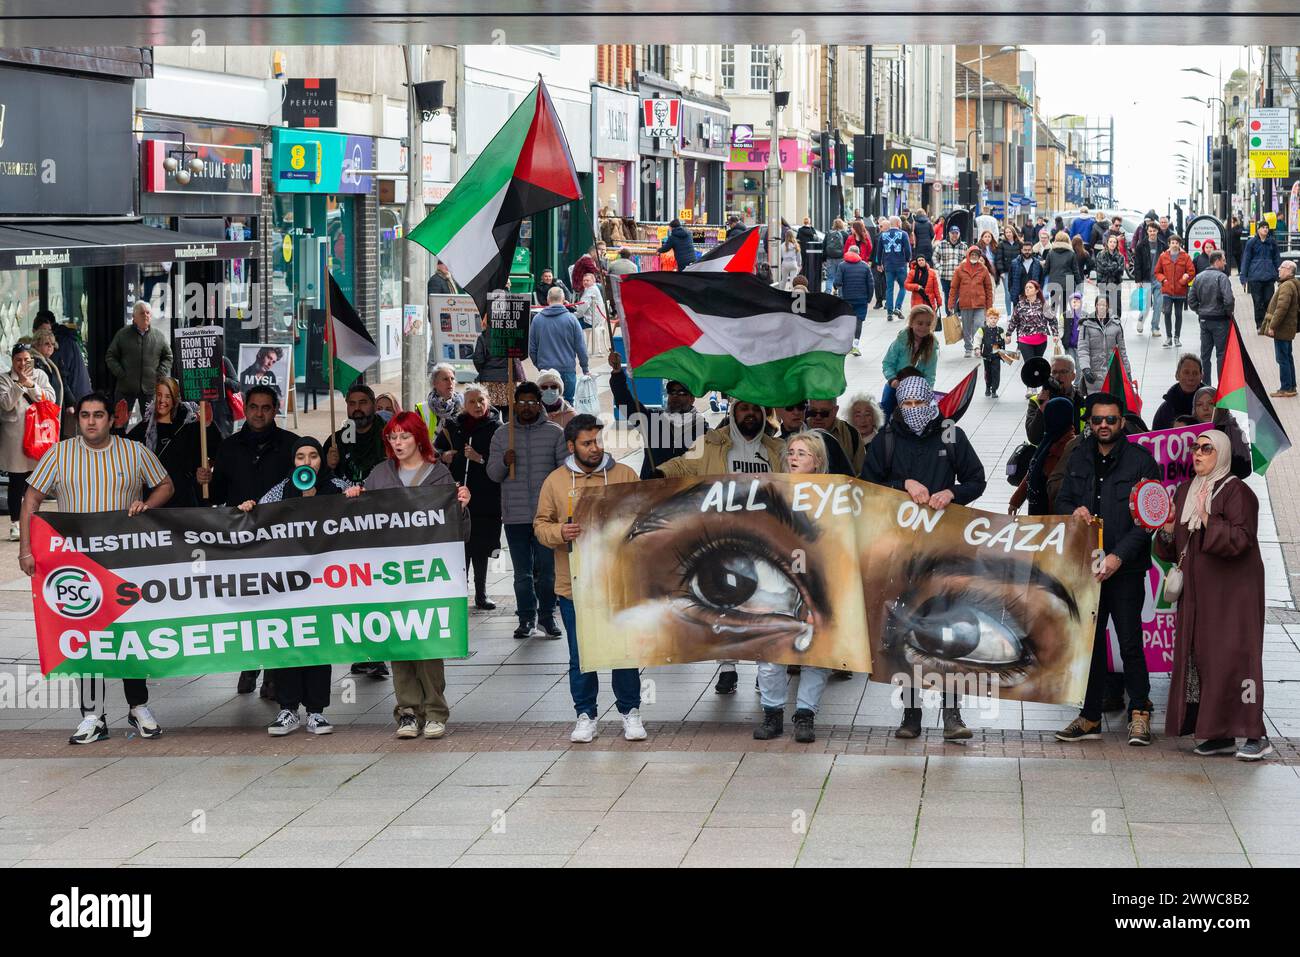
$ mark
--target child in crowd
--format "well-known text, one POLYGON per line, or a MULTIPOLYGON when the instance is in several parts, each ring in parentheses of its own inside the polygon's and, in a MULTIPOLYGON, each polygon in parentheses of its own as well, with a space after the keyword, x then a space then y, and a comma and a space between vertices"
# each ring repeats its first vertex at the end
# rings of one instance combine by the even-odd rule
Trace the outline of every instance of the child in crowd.
POLYGON ((986 311, 985 325, 977 330, 974 339, 974 350, 983 359, 986 387, 985 396, 996 397, 1000 382, 1001 365, 1004 360, 1006 341, 1005 332, 1000 325, 1001 311, 996 307, 989 307, 986 311))

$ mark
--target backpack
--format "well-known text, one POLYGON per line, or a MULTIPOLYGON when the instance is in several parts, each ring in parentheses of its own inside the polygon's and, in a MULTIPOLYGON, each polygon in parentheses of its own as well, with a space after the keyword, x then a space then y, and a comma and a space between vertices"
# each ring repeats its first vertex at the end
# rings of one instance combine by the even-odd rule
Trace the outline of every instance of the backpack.
POLYGON ((1013 451, 1006 464, 1006 477, 1009 484, 1018 487, 1021 481, 1027 476, 1030 463, 1037 449, 1033 443, 1023 442, 1013 451))

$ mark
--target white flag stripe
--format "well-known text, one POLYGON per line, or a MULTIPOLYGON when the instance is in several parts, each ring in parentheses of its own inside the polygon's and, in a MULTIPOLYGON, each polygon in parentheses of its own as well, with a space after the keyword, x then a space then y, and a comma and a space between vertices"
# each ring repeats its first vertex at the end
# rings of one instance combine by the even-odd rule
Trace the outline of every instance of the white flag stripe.
POLYGON ((499 191, 472 217, 459 229, 442 250, 435 251, 436 258, 446 263, 455 281, 463 285, 479 274, 487 264, 500 255, 500 249, 493 235, 493 229, 507 193, 514 179, 508 176, 499 191))
POLYGON ((847 315, 825 322, 808 320, 795 313, 762 313, 734 318, 699 314, 687 306, 680 306, 702 331, 702 335, 691 347, 698 353, 712 355, 728 355, 742 357, 746 363, 754 365, 791 358, 811 352, 818 351, 847 354, 850 350, 856 325, 855 316, 847 315))
POLYGON ((378 360, 379 354, 377 345, 362 337, 340 320, 333 319, 333 330, 336 336, 335 345, 335 357, 358 372, 363 372, 378 360))

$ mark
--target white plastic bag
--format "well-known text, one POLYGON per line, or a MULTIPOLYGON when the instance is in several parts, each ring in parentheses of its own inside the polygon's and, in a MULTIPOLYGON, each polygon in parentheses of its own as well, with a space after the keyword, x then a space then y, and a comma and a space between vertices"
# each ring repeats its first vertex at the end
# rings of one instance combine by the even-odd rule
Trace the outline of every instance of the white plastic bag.
POLYGON ((599 415, 600 409, 597 381, 594 375, 587 374, 579 377, 577 381, 575 390, 574 407, 578 414, 584 414, 599 415))

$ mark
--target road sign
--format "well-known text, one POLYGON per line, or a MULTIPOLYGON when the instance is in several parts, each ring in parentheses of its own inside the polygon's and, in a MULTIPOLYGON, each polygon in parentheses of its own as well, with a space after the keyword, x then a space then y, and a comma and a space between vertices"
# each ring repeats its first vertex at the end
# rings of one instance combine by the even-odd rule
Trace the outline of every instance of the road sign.
POLYGON ((1290 133, 1289 108, 1258 108, 1250 111, 1248 126, 1248 141, 1251 152, 1287 150, 1290 133))
POLYGON ((1256 178, 1285 178, 1289 176, 1289 151, 1284 149, 1274 151, 1256 150, 1250 151, 1251 177, 1256 178))

